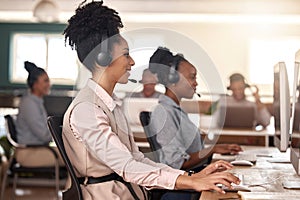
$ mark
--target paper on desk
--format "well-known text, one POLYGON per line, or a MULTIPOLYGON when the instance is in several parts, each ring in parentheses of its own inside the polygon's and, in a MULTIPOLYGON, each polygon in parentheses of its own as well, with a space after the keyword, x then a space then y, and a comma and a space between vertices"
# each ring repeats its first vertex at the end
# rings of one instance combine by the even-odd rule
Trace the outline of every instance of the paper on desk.
POLYGON ((265 192, 245 192, 239 191, 238 193, 241 197, 242 200, 287 200, 285 199, 292 200, 299 200, 299 194, 291 194, 283 193, 265 192))

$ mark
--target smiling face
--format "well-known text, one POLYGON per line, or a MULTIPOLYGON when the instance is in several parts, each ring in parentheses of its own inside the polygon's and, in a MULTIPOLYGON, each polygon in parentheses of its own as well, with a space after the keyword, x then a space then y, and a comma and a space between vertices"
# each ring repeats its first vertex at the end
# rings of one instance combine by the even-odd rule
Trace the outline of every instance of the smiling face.
POLYGON ((119 83, 124 84, 128 82, 128 78, 130 75, 129 70, 130 72, 131 68, 135 63, 131 56, 129 54, 129 49, 128 45, 126 41, 123 37, 120 36, 119 40, 120 41, 113 44, 111 55, 112 55, 113 60, 106 70, 113 70, 113 73, 110 74, 114 77, 112 77, 114 81, 119 83))
POLYGON ((198 84, 196 80, 197 72, 196 68, 190 63, 186 61, 181 61, 179 64, 178 68, 178 72, 180 75, 180 80, 175 85, 173 90, 178 98, 186 98, 188 99, 192 98, 196 91, 196 88, 198 84))

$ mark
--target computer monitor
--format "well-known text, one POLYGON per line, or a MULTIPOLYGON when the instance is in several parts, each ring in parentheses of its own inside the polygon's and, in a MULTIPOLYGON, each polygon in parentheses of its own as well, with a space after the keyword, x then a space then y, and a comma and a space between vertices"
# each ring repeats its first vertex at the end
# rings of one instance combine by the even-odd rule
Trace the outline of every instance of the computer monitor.
POLYGON ((274 94, 273 98, 274 98, 273 104, 275 124, 275 128, 274 145, 281 151, 286 151, 288 147, 289 143, 290 135, 290 98, 289 85, 287 73, 286 66, 284 62, 280 62, 274 66, 274 94))
POLYGON ((246 105, 248 106, 242 105, 230 105, 226 104, 228 105, 221 105, 219 109, 220 109, 218 118, 219 120, 217 125, 221 128, 230 128, 230 129, 234 128, 247 129, 251 129, 255 128, 256 123, 255 116, 255 107, 252 105, 246 105), (225 114, 225 117, 221 116, 225 114), (224 117, 224 123, 222 120, 224 117), (246 113, 242 115, 241 114, 241 113, 246 113))
POLYGON ((293 166, 298 175, 300 175, 300 92, 299 94, 300 88, 300 73, 299 75, 300 67, 300 62, 297 62, 297 53, 296 55, 296 59, 294 71, 293 91, 292 102, 292 110, 291 127, 293 127, 291 133, 292 131, 291 140, 291 144, 290 159, 293 166))
POLYGON ((122 108, 125 115, 130 125, 142 126, 141 125, 139 117, 139 116, 142 111, 147 111, 152 112, 158 104, 158 99, 156 98, 125 98, 123 102, 122 108))

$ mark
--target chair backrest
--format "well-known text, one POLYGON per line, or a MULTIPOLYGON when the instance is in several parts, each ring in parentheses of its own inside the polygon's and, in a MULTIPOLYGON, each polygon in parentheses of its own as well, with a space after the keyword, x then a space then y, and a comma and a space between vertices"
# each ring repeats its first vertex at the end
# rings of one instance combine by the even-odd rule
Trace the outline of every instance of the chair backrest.
POLYGON ((140 114, 140 120, 145 132, 147 139, 148 143, 149 142, 151 150, 153 153, 155 161, 159 162, 159 157, 158 152, 161 148, 161 145, 157 142, 156 138, 156 134, 151 133, 150 129, 148 125, 150 124, 151 116, 151 112, 146 111, 142 111, 140 114))
POLYGON ((7 135, 8 141, 15 147, 21 146, 17 143, 17 133, 14 120, 13 116, 10 115, 6 115, 4 116, 6 121, 7 135))
POLYGON ((63 193, 63 200, 83 200, 82 193, 79 182, 78 181, 72 165, 69 159, 65 150, 62 137, 62 133, 63 117, 59 116, 50 116, 47 121, 48 125, 48 126, 56 144, 62 157, 65 164, 70 175, 72 183, 71 188, 67 191, 63 193))

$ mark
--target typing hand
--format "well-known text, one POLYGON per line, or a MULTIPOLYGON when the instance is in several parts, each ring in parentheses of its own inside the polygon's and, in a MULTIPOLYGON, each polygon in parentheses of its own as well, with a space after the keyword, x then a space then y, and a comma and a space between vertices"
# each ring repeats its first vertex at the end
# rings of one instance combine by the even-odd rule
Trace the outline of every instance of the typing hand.
POLYGON ((205 177, 210 174, 217 172, 228 170, 232 169, 233 167, 233 165, 225 161, 220 160, 220 161, 215 162, 209 165, 205 168, 199 172, 193 175, 196 176, 201 177, 205 177))
POLYGON ((239 145, 235 144, 217 144, 216 146, 215 144, 214 151, 212 152, 217 153, 224 154, 228 154, 235 155, 242 151, 242 149, 239 145))
POLYGON ((195 179, 193 180, 194 186, 193 186, 196 191, 213 190, 214 190, 220 193, 225 193, 225 191, 221 188, 215 185, 217 184, 221 184, 227 187, 228 188, 232 188, 232 183, 237 184, 241 183, 240 182, 239 178, 228 172, 215 172, 217 173, 210 174, 204 177, 199 178, 199 177, 195 176, 191 178, 195 179))

